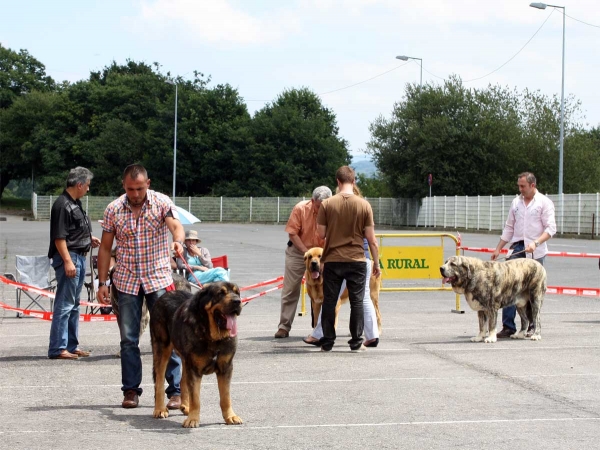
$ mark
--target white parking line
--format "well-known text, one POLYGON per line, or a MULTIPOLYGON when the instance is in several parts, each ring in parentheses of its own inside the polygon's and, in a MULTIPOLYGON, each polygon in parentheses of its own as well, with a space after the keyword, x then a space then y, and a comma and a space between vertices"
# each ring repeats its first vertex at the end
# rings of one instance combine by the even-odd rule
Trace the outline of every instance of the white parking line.
MULTIPOLYGON (((445 426, 464 425, 468 424, 475 425, 503 424, 524 423, 549 423, 572 422, 585 422, 600 421, 598 417, 577 418, 567 417, 560 418, 531 418, 509 419, 465 420, 439 421, 414 421, 379 423, 348 423, 318 424, 292 425, 254 426, 247 425, 235 426, 215 425, 203 426, 197 429, 180 429, 181 432, 205 432, 210 430, 247 431, 273 430, 284 429, 305 429, 328 428, 363 428, 425 426, 445 426)), ((55 429, 51 430, 14 430, 0 431, 0 434, 51 434, 65 433, 72 434, 74 430, 70 429, 59 430, 55 429)), ((171 428, 127 428, 124 432, 165 432, 172 433, 176 431, 171 428)), ((105 428, 95 430, 86 429, 86 435, 100 433, 105 434, 108 430, 105 428)))
MULTIPOLYGON (((235 385, 262 385, 285 384, 303 384, 326 383, 347 383, 351 382, 355 383, 362 382, 366 383, 381 382, 429 381, 447 381, 451 382, 464 380, 464 376, 441 377, 395 377, 373 378, 343 379, 279 380, 251 381, 231 381, 235 385)), ((66 386, 61 384, 51 385, 14 385, 0 386, 0 389, 58 389, 63 388, 67 389, 114 388, 120 388, 122 385, 110 384, 79 384, 66 386)), ((561 378, 590 377, 600 377, 600 373, 564 373, 562 374, 546 374, 508 375, 502 377, 508 379, 561 378)), ((203 381, 201 386, 217 386, 217 382, 209 382, 203 381)), ((139 385, 144 388, 151 388, 155 385, 148 383, 139 385)))

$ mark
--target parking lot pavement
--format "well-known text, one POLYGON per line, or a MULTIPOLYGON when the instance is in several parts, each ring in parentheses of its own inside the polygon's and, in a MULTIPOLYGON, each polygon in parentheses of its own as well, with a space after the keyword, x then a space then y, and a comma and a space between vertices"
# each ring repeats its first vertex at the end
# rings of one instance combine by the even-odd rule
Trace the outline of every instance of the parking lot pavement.
MULTIPOLYGON (((252 300, 238 320, 238 352, 235 358, 232 391, 233 408, 245 420, 242 426, 225 426, 221 417, 215 376, 203 377, 201 427, 193 430, 182 429, 183 416, 178 412, 163 420, 152 419, 152 360, 148 333, 142 337, 143 393, 138 409, 121 409, 120 360, 114 356, 119 346, 118 328, 114 322, 80 324, 81 347, 92 350, 92 356, 75 362, 46 359, 50 323, 0 312, 0 408, 3 412, 0 428, 0 449, 77 449, 116 448, 139 449, 170 447, 224 449, 358 449, 370 448, 443 449, 490 449, 502 446, 553 449, 597 449, 600 432, 600 298, 547 295, 542 312, 543 338, 540 342, 507 340, 491 344, 469 342, 477 329, 477 314, 467 309, 464 314, 453 314, 454 294, 447 292, 382 292, 380 302, 384 328, 379 347, 357 354, 348 352, 348 305, 342 308, 336 345, 331 353, 324 353, 300 340, 310 332, 310 317, 297 317, 288 339, 273 339, 279 319, 279 292, 252 300)), ((202 224, 192 226, 215 257, 227 253, 233 280, 242 286, 282 275, 286 237, 282 225, 202 224)), ((6 222, 0 224, 0 270, 11 271, 15 254, 45 254, 48 244, 48 222, 6 222)), ((600 287, 598 260, 573 258, 547 258, 549 285, 600 287)), ((599 241, 552 239, 550 249, 577 252, 600 252, 599 241)), ((475 247, 494 247, 499 236, 462 233, 463 244, 475 247)), ((2 287, 1 296, 7 303, 14 300, 14 290, 2 287)), ((422 244, 407 238, 406 245, 422 244)), ((489 254, 469 254, 487 259, 489 254)), ((453 254, 449 245, 445 255, 453 254)))

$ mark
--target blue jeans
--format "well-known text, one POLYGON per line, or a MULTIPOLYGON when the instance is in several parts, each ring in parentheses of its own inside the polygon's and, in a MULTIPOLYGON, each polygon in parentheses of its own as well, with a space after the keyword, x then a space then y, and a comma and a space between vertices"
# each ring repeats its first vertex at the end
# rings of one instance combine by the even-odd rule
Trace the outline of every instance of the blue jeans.
MULTIPOLYGON (((502 318, 503 328, 510 329, 514 334, 516 331, 516 326, 515 322, 516 312, 516 304, 503 309, 502 314, 502 318)), ((507 260, 522 258, 526 258, 526 253, 521 253, 515 256, 514 253, 521 252, 525 249, 525 246, 520 244, 514 244, 510 247, 513 249, 513 253, 507 260)), ((540 264, 544 265, 545 256, 540 258, 536 259, 540 264)), ((528 305, 528 316, 530 316, 530 305, 528 305)))
POLYGON ((365 262, 328 262, 324 264, 323 275, 324 282, 323 287, 324 297, 321 314, 321 320, 323 332, 323 336, 320 340, 322 348, 330 351, 336 339, 335 322, 335 310, 343 280, 346 280, 351 311, 349 328, 352 337, 348 342, 352 351, 360 348, 363 342, 364 318, 363 301, 367 271, 365 262))
MULTIPOLYGON (((120 344, 121 348, 122 391, 135 390, 139 396, 144 391, 140 386, 142 379, 142 364, 139 346, 140 323, 141 319, 143 300, 145 296, 148 310, 151 311, 155 301, 165 293, 165 288, 152 293, 146 294, 141 286, 138 295, 128 294, 118 291, 119 313, 119 326, 121 338, 120 344)), ((173 352, 167 366, 166 375, 168 386, 166 390, 167 396, 180 395, 181 367, 181 359, 173 352)))
POLYGON ((69 252, 71 259, 76 267, 76 274, 74 278, 67 277, 65 271, 64 262, 59 253, 55 254, 52 259, 52 265, 54 269, 57 282, 49 342, 48 357, 53 357, 57 356, 65 349, 70 352, 74 352, 78 347, 78 333, 80 296, 85 278, 85 269, 86 257, 73 252, 69 252))

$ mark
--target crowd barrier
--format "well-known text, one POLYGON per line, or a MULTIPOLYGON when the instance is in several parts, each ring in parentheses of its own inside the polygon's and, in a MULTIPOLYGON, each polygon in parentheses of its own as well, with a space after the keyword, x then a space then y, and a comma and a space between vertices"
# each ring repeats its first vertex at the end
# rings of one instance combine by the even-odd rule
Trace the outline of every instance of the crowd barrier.
MULTIPOLYGON (((240 288, 241 292, 264 287, 278 283, 275 287, 242 298, 241 300, 244 306, 254 299, 268 294, 282 288, 283 275, 276 278, 240 288)), ((52 321, 52 312, 17 308, 4 303, 0 301, 0 308, 9 311, 13 311, 21 315, 32 317, 47 321, 52 321)), ((7 279, 6 277, 0 275, 0 282, 21 289, 51 298, 55 298, 55 293, 42 289, 37 288, 7 279)), ((115 314, 80 314, 79 321, 84 322, 113 321, 117 320, 115 314)), ((110 306, 94 302, 80 301, 80 306, 96 308, 110 306)))

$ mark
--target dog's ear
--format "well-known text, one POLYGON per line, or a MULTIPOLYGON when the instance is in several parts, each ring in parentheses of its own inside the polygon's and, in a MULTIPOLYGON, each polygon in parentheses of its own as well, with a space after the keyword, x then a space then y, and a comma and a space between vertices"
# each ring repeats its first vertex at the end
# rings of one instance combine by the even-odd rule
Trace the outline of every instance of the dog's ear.
POLYGON ((304 255, 304 261, 306 261, 309 257, 310 259, 310 251, 307 251, 304 255))

